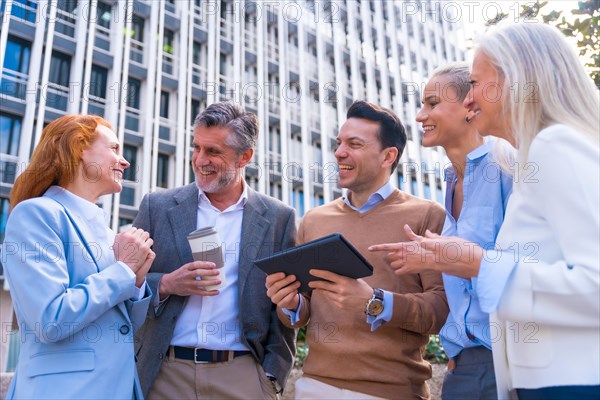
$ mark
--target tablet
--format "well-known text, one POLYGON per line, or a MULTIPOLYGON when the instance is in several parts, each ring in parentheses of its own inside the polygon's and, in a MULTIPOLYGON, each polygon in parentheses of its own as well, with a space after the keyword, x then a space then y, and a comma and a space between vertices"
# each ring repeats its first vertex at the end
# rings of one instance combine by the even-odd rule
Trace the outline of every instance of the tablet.
POLYGON ((301 283, 299 292, 307 292, 313 290, 307 285, 312 280, 323 280, 309 274, 309 269, 319 269, 331 271, 337 274, 356 279, 372 275, 374 269, 357 250, 339 233, 331 235, 278 252, 272 255, 255 261, 255 265, 268 274, 283 272, 287 275, 294 274, 301 283))

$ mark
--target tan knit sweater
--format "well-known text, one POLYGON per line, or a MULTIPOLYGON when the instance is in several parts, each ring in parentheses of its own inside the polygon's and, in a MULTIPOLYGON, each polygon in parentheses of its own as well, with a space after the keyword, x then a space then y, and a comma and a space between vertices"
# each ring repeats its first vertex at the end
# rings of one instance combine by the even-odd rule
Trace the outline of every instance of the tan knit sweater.
MULTIPOLYGON (((361 214, 351 209, 340 199, 312 210, 306 214, 299 229, 297 243, 301 244, 337 232, 343 234, 374 267, 374 274, 364 280, 371 286, 394 292, 393 318, 372 333, 363 310, 354 313, 338 309, 316 290, 309 296, 305 296, 299 323, 293 327, 303 326, 309 321, 307 329, 307 340, 310 350, 303 369, 305 376, 342 388, 384 398, 399 399, 429 398, 429 390, 425 381, 431 377, 431 367, 422 357, 423 348, 428 342, 428 335, 438 332, 446 320, 448 309, 441 274, 433 272, 396 276, 384 260, 385 252, 372 253, 367 250, 368 246, 379 243, 407 241, 402 226, 407 223, 417 234, 423 234, 426 229, 440 233, 446 215, 442 207, 433 202, 420 199, 397 190, 392 195, 368 212, 361 214)), ((279 310, 282 322, 290 327, 290 318, 279 310)))

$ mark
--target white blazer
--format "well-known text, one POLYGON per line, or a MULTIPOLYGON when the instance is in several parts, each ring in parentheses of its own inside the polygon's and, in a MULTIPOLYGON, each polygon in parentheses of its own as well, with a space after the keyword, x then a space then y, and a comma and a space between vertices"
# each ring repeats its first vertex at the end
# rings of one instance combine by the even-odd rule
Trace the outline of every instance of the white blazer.
POLYGON ((583 134, 563 125, 554 125, 543 130, 536 136, 529 150, 528 162, 515 177, 516 182, 497 241, 497 251, 489 251, 481 265, 477 289, 483 311, 491 312, 490 327, 499 398, 509 398, 511 389, 572 385, 600 385, 600 218, 599 214, 600 194, 600 156, 599 145, 583 134))

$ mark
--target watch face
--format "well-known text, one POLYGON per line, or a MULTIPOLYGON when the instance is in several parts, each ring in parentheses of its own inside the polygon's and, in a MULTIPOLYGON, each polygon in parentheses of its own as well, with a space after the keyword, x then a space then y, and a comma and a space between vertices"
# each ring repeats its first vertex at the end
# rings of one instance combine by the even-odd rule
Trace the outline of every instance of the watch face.
POLYGON ((383 310, 383 303, 379 300, 375 299, 371 301, 370 301, 368 305, 368 314, 372 316, 376 316, 380 314, 383 310))

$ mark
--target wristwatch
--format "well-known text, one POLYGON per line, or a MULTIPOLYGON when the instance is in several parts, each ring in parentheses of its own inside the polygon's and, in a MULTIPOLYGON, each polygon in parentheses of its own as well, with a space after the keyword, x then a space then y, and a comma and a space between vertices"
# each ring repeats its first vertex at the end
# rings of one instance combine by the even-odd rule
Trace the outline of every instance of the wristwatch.
POLYGON ((375 317, 382 313, 384 309, 384 305, 383 301, 384 299, 383 290, 377 288, 373 290, 373 296, 366 302, 365 312, 367 315, 375 317))

